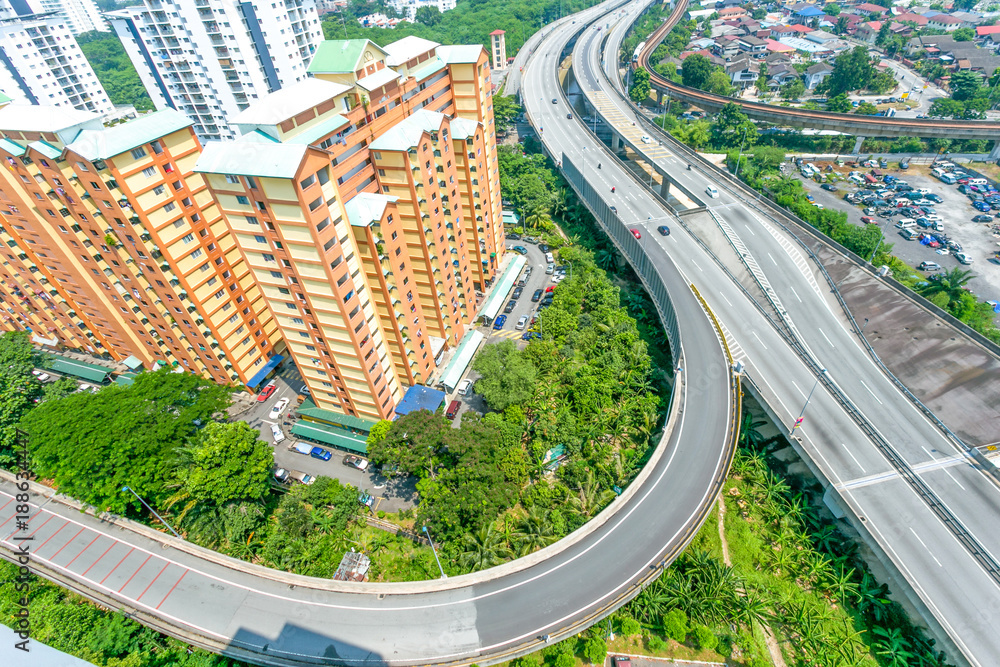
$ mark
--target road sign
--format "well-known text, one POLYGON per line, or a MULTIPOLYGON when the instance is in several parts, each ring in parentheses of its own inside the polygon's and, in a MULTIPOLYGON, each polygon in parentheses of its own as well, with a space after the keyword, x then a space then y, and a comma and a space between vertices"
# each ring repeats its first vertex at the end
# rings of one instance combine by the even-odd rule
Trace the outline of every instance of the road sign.
POLYGON ((804 421, 804 417, 799 417, 801 418, 797 418, 793 426, 793 430, 799 428, 802 424, 804 421))

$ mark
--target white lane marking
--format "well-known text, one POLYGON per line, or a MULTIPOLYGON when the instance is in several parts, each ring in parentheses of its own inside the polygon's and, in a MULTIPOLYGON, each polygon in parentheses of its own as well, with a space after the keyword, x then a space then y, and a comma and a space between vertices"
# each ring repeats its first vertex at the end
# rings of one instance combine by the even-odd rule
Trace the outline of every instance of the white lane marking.
POLYGON ((862 472, 866 472, 865 468, 863 467, 850 450, 843 442, 841 445, 861 470, 862 472))
POLYGON ((795 290, 793 286, 789 286, 789 288, 800 303, 803 301, 801 299, 795 290))
POLYGON ((939 560, 935 557, 933 553, 926 545, 923 541, 911 527, 908 528, 913 535, 920 543, 932 558, 938 565, 939 567, 943 567, 939 560))
POLYGON ((731 308, 733 304, 726 298, 724 294, 720 291, 720 296, 729 304, 731 308))
POLYGON ((777 266, 777 262, 776 261, 770 253, 768 252, 767 254, 768 256, 771 260, 774 265, 777 266))
POLYGON ((866 389, 881 406, 882 402, 875 394, 867 385, 863 380, 860 380, 861 383, 866 389))
POLYGON ((769 349, 767 347, 755 332, 751 332, 765 350, 769 349))
POLYGON ((755 234, 752 229, 748 226, 746 228, 751 234, 755 236, 755 234))
POLYGON ((697 263, 692 260, 692 264, 694 264, 699 270, 703 272, 703 270, 697 263))
POLYGON ((943 469, 944 472, 964 491, 966 490, 964 486, 960 483, 958 481, 947 469, 943 469))
POLYGON ((793 379, 791 382, 793 386, 800 394, 803 398, 806 398, 806 394, 801 390, 795 382, 793 379))
POLYGON ((818 330, 823 336, 826 341, 830 344, 831 348, 835 348, 835 346, 826 335, 823 331, 822 329, 818 329, 818 330))

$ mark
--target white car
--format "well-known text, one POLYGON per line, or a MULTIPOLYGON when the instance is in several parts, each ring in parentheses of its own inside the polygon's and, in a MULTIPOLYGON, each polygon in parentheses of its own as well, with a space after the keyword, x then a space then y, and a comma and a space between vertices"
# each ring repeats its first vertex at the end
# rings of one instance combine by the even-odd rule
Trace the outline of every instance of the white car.
POLYGON ((705 192, 712 198, 718 198, 719 196, 718 190, 713 186, 707 186, 705 192))
POLYGON ((285 437, 280 427, 276 424, 271 424, 270 426, 274 441, 275 444, 282 442, 285 438, 285 437))
POLYGON ((967 254, 963 252, 955 253, 955 257, 962 265, 971 265, 974 261, 972 257, 967 254))
POLYGON ((642 135, 641 140, 642 142, 646 144, 650 144, 652 142, 651 141, 650 137, 646 135, 642 135))
POLYGON ((45 382, 51 378, 47 373, 41 371, 35 370, 31 373, 41 382, 45 382))
POLYGON ((269 414, 269 419, 276 419, 280 418, 283 412, 289 403, 289 399, 287 397, 279 400, 272 408, 269 414))
POLYGON ((527 315, 522 315, 515 326, 515 330, 523 330, 528 322, 528 318, 527 315))
POLYGON ((473 380, 469 379, 464 379, 458 386, 457 390, 458 394, 464 396, 468 395, 473 385, 473 380))

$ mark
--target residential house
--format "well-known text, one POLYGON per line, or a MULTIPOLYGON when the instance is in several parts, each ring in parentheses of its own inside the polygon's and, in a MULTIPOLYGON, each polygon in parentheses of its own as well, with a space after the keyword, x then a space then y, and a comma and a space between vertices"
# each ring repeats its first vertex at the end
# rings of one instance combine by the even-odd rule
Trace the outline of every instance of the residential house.
POLYGON ((991 48, 995 48, 1000 42, 1000 25, 994 25, 992 26, 980 26, 976 28, 977 37, 984 47, 991 48))
POLYGON ((881 29, 883 21, 869 21, 858 25, 854 33, 854 37, 869 44, 874 44, 881 29))
POLYGON ((759 77, 760 65, 755 59, 748 57, 744 57, 726 66, 726 72, 730 76, 732 84, 741 89, 747 88, 755 84, 759 77))
POLYGON ((747 16, 747 12, 742 6, 734 6, 718 10, 719 18, 723 20, 729 20, 738 18, 742 16, 747 16))
POLYGON ((715 44, 712 49, 712 53, 725 60, 727 60, 737 55, 740 50, 739 43, 739 38, 729 35, 715 39, 715 44))
POLYGON ((881 6, 868 3, 864 3, 854 7, 854 12, 866 16, 873 18, 879 18, 889 14, 889 9, 881 6))
POLYGON ((768 88, 776 89, 788 83, 800 77, 798 73, 790 64, 779 64, 773 67, 768 67, 769 78, 767 84, 768 88))
POLYGON ((974 24, 969 24, 961 19, 947 14, 939 14, 928 19, 927 27, 934 29, 943 30, 947 32, 952 32, 961 27, 974 27, 974 24))
POLYGON ((927 26, 929 19, 919 14, 911 12, 906 12, 895 17, 895 20, 901 23, 910 23, 914 24, 918 27, 923 27, 927 26))
POLYGON ((756 57, 762 57, 766 55, 767 49, 767 41, 751 36, 744 36, 735 41, 740 51, 751 54, 756 57))
POLYGON ((805 73, 804 77, 806 86, 809 90, 813 90, 827 77, 832 74, 833 69, 827 62, 820 62, 808 68, 805 73))

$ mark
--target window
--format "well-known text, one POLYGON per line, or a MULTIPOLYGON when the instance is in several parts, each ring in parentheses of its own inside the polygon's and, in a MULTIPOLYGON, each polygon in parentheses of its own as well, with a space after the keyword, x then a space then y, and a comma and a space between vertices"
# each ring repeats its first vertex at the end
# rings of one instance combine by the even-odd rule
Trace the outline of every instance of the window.
POLYGON ((310 175, 305 179, 300 182, 300 186, 304 191, 306 189, 316 182, 316 175, 310 175))
POLYGON ((275 261, 275 257, 271 254, 263 253, 262 256, 265 262, 273 262, 275 261))
POLYGON ((156 173, 155 167, 149 167, 142 170, 142 174, 148 178, 153 177, 156 173))
POLYGON ((225 177, 227 183, 232 184, 240 184, 239 177, 235 175, 226 174, 225 177))
POLYGON ((238 204, 244 205, 248 205, 249 203, 249 199, 245 196, 237 196, 236 199, 238 204))
POLYGON ((153 192, 156 195, 162 195, 166 189, 161 185, 159 186, 154 187, 153 192))
POLYGON ((143 147, 138 147, 131 150, 131 154, 134 159, 139 159, 148 155, 143 147))
POLYGON ((188 234, 182 238, 182 241, 186 244, 194 241, 194 235, 192 234, 188 234))
POLYGON ((327 217, 322 221, 318 224, 316 229, 318 233, 319 232, 323 231, 325 228, 329 226, 330 222, 329 218, 327 217))
POLYGON ((245 219, 248 224, 253 225, 259 225, 259 222, 257 218, 253 216, 245 216, 245 219))
POLYGON ((164 211, 167 212, 174 210, 176 208, 176 204, 173 202, 168 202, 163 208, 164 211))
POLYGON ((254 240, 259 243, 266 243, 266 239, 264 236, 258 235, 254 235, 254 240))
POLYGON ((156 139, 149 144, 151 148, 155 154, 161 154, 163 151, 162 145, 156 139))
POLYGON ((257 186, 254 178, 250 176, 246 176, 247 183, 250 188, 253 189, 257 189, 257 186))
POLYGON ((191 255, 192 258, 196 258, 201 256, 204 252, 199 248, 194 251, 191 255))

